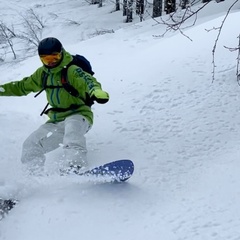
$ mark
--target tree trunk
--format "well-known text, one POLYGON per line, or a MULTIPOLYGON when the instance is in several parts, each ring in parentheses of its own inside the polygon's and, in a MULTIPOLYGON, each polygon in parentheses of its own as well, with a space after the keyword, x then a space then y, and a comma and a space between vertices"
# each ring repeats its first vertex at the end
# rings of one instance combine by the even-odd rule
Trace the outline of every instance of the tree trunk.
POLYGON ((116 0, 116 4, 115 5, 116 9, 114 10, 119 11, 120 9, 120 0, 116 0))
POLYGON ((132 22, 133 18, 133 0, 128 0, 127 3, 127 17, 126 22, 132 22))
POLYGON ((127 0, 123 0, 123 16, 126 16, 127 14, 127 0))
POLYGON ((144 12, 144 0, 136 0, 136 14, 139 15, 143 14, 144 12))
POLYGON ((164 7, 165 5, 164 9, 167 15, 168 14, 169 14, 176 11, 176 0, 165 0, 165 2, 164 7))
POLYGON ((187 4, 189 4, 189 0, 181 0, 180 5, 182 9, 186 9, 187 4))
POLYGON ((153 18, 158 17, 162 15, 162 1, 164 0, 153 0, 153 12, 152 16, 153 18))
POLYGON ((92 4, 98 4, 99 2, 99 0, 92 0, 91 3, 92 4))

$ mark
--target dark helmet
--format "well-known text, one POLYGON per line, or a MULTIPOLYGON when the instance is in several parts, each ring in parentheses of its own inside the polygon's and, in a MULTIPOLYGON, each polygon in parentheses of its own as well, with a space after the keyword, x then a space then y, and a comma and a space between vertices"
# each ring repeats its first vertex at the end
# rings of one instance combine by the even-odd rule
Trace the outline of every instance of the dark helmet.
POLYGON ((39 44, 38 49, 38 54, 41 55, 46 55, 51 54, 55 52, 59 53, 61 52, 63 47, 62 46, 61 42, 58 39, 51 37, 47 38, 46 38, 42 40, 39 44))

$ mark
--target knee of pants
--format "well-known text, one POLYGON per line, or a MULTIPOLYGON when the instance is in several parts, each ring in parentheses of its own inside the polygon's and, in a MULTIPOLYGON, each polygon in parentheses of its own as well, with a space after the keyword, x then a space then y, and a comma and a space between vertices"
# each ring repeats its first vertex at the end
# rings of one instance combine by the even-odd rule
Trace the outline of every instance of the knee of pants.
POLYGON ((33 139, 34 138, 28 137, 24 142, 22 147, 22 151, 21 162, 24 163, 30 162, 34 160, 34 159, 38 159, 40 163, 45 161, 45 154, 44 150, 41 145, 39 141, 38 142, 33 139))
POLYGON ((75 147, 78 146, 83 149, 86 148, 86 140, 84 135, 86 134, 90 127, 90 125, 88 121, 83 117, 80 115, 73 115, 65 120, 65 132, 64 136, 63 143, 66 147, 75 146, 75 147))

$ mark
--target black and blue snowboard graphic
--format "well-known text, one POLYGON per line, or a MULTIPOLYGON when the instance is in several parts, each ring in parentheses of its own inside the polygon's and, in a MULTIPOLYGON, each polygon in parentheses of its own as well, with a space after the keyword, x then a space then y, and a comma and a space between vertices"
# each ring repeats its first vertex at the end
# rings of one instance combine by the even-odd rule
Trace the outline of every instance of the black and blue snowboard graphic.
POLYGON ((131 160, 127 159, 122 159, 124 160, 119 160, 111 162, 105 164, 86 171, 81 173, 76 173, 77 175, 84 176, 104 177, 108 177, 109 178, 114 182, 123 182, 129 179, 132 175, 134 171, 134 164, 131 160))

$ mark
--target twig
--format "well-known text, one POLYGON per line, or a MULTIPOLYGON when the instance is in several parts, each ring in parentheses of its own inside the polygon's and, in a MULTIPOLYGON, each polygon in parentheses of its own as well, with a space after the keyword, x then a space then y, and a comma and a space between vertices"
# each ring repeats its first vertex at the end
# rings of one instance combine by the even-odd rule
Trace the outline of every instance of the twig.
POLYGON ((219 29, 212 51, 212 63, 213 67, 212 72, 212 83, 215 79, 215 71, 216 67, 215 62, 215 55, 217 44, 221 34, 222 30, 222 29, 227 18, 230 12, 233 7, 239 0, 236 0, 229 8, 219 28, 216 29, 219 29))

